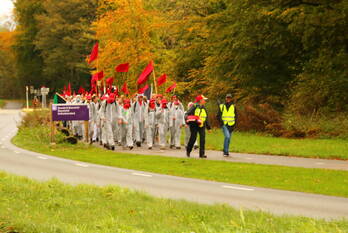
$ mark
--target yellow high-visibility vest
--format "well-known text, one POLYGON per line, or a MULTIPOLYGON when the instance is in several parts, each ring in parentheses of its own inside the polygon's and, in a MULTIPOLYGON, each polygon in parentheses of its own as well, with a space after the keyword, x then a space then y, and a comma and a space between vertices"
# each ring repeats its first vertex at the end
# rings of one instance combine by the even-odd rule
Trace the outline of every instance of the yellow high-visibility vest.
POLYGON ((232 104, 228 110, 227 112, 227 106, 225 104, 221 104, 220 107, 220 108, 222 115, 222 120, 225 125, 231 126, 235 125, 235 106, 232 104))
POLYGON ((197 107, 195 111, 195 116, 201 117, 199 118, 202 120, 202 124, 198 125, 201 127, 203 127, 205 122, 207 118, 207 113, 205 109, 204 108, 202 109, 198 107, 197 107))

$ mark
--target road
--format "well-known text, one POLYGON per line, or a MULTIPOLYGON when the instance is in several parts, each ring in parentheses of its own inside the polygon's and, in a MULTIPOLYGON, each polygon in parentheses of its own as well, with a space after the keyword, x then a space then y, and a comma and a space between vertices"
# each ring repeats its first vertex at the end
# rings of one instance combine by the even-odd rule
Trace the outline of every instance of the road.
POLYGON ((16 134, 16 122, 18 122, 19 114, 19 110, 0 110, 0 170, 15 174, 32 178, 39 180, 48 180, 52 178, 57 178, 65 183, 76 184, 82 183, 100 185, 117 185, 146 192, 157 197, 177 199, 184 199, 190 201, 207 204, 224 203, 236 208, 241 208, 255 210, 261 210, 277 214, 287 214, 329 219, 336 218, 348 217, 348 198, 344 198, 269 189, 224 183, 207 181, 170 176, 124 169, 115 168, 62 159, 32 152, 21 149, 11 144, 10 139, 16 134))

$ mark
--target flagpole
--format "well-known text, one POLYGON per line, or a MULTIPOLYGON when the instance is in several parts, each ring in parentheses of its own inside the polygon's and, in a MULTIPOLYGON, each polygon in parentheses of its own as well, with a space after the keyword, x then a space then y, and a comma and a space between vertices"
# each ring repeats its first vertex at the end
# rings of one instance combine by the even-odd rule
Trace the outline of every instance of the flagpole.
POLYGON ((156 81, 155 69, 154 67, 153 72, 154 83, 156 94, 158 94, 158 91, 156 81))

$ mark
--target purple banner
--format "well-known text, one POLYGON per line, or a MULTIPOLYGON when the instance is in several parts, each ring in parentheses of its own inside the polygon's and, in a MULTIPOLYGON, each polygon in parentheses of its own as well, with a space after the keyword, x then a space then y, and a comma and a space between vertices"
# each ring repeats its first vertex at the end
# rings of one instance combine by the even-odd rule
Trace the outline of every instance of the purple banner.
POLYGON ((89 110, 87 105, 83 104, 79 105, 75 104, 53 104, 52 107, 52 117, 53 121, 88 121, 89 119, 89 110))

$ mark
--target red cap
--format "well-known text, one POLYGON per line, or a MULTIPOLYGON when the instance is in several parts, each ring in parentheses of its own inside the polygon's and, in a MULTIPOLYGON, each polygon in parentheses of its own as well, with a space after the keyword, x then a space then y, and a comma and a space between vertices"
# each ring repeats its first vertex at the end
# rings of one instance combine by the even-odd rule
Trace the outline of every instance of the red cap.
POLYGON ((200 95, 196 97, 195 102, 196 103, 197 103, 204 99, 205 100, 207 100, 207 98, 202 95, 200 95))
POLYGON ((162 99, 161 103, 163 104, 167 104, 169 102, 165 99, 162 99))

